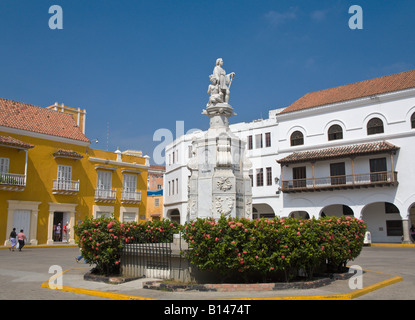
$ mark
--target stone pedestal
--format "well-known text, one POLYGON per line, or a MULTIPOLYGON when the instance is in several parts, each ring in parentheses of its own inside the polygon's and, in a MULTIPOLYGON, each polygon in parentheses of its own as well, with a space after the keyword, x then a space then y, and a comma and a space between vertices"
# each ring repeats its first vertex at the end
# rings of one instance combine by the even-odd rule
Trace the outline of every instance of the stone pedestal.
POLYGON ((235 115, 231 106, 226 103, 219 103, 209 106, 201 113, 208 116, 210 120, 210 127, 203 137, 192 140, 192 151, 193 155, 188 164, 191 175, 189 181, 188 219, 192 220, 198 217, 203 218, 212 217, 217 220, 222 215, 227 216, 252 218, 252 193, 249 172, 251 165, 245 154, 246 143, 234 135, 229 128, 229 118, 235 115))

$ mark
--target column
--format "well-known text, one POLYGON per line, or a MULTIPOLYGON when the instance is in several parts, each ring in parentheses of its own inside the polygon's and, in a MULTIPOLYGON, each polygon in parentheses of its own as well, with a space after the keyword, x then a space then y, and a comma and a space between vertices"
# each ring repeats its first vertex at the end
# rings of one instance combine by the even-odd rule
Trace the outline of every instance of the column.
POLYGON ((408 216, 404 219, 402 219, 403 232, 402 241, 403 244, 411 244, 413 243, 411 239, 410 233, 409 231, 411 226, 410 225, 409 217, 408 216))
POLYGON ((54 244, 53 235, 53 224, 54 212, 53 208, 49 208, 48 224, 47 235, 47 244, 50 245, 54 244))

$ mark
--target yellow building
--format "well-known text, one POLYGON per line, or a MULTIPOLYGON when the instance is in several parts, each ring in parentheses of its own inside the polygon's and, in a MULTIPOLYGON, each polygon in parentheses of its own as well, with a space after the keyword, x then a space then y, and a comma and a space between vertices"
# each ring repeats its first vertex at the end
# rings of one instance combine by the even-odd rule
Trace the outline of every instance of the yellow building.
POLYGON ((149 219, 146 214, 147 196, 147 179, 149 164, 148 158, 129 154, 90 149, 90 140, 84 135, 86 111, 56 104, 47 108, 43 108, 23 103, 0 98, 0 242, 9 245, 9 235, 13 228, 24 230, 30 244, 75 243, 73 226, 85 218, 113 215, 121 221, 139 221, 149 219), (67 223, 69 227, 67 233, 63 233, 63 227, 67 223), (56 233, 60 226, 61 231, 56 233))
POLYGON ((148 172, 147 197, 147 210, 150 220, 163 220, 163 176, 165 171, 165 167, 163 166, 150 165, 148 172))

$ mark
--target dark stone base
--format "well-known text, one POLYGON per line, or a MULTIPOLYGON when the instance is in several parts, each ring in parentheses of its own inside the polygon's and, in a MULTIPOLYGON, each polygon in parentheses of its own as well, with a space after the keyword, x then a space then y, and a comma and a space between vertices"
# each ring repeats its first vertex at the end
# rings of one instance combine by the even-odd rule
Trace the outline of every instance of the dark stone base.
POLYGON ((317 279, 308 281, 289 282, 273 283, 260 283, 238 284, 172 284, 163 282, 153 281, 146 282, 143 284, 143 288, 148 289, 152 289, 172 292, 189 291, 193 290, 200 291, 214 291, 218 292, 245 291, 269 291, 291 289, 309 289, 316 288, 328 285, 336 280, 333 277, 328 276, 317 279))
POLYGON ((110 284, 119 284, 139 279, 144 277, 125 277, 118 275, 109 275, 109 276, 94 274, 92 269, 84 275, 84 280, 89 281, 102 282, 110 284))

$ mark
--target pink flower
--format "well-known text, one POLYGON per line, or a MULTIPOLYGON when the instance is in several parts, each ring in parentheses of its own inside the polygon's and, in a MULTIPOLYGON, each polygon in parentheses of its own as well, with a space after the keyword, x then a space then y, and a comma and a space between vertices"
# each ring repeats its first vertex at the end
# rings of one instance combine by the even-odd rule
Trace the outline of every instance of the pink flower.
POLYGON ((285 259, 285 256, 281 256, 282 259, 285 259))
POLYGON ((247 251, 243 251, 243 254, 247 254, 247 251))
POLYGON ((259 259, 258 255, 257 257, 256 255, 256 259, 259 259))
POLYGON ((300 232, 297 232, 298 237, 300 234, 300 232))

